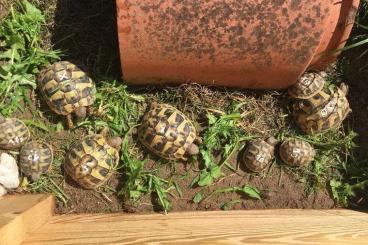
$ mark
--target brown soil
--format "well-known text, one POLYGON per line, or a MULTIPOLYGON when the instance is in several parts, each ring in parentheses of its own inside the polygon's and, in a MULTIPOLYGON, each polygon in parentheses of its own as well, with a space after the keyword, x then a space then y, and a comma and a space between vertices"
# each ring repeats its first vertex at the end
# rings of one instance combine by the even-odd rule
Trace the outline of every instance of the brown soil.
MULTIPOLYGON (((82 0, 78 1, 70 0, 39 0, 40 5, 47 15, 49 29, 45 31, 44 46, 62 49, 66 53, 69 60, 75 60, 85 65, 95 79, 106 76, 117 77, 121 76, 115 24, 115 5, 113 0, 102 0, 94 1, 82 0)), ((332 199, 327 187, 323 186, 320 190, 309 195, 306 194, 306 186, 298 175, 278 164, 274 164, 263 176, 254 175, 241 168, 236 174, 228 171, 226 177, 204 191, 204 196, 216 189, 243 185, 248 184, 264 192, 264 198, 260 201, 252 200, 234 193, 230 194, 219 194, 198 205, 192 202, 193 197, 200 189, 190 188, 189 183, 199 173, 188 164, 177 163, 173 174, 171 164, 162 165, 159 175, 163 177, 169 176, 179 184, 183 193, 182 197, 172 196, 173 211, 206 210, 218 210, 222 204, 239 198, 240 203, 234 205, 233 209, 309 208, 332 208, 337 207, 332 199)), ((197 127, 202 128, 206 125, 202 122, 206 109, 215 107, 221 109, 227 105, 233 100, 245 100, 249 101, 246 109, 250 112, 247 118, 240 126, 250 133, 261 136, 274 135, 284 128, 292 127, 291 123, 283 117, 287 112, 284 94, 276 92, 259 92, 241 91, 212 88, 194 85, 185 86, 145 89, 144 93, 156 100, 173 103, 198 122, 197 127)), ((157 210, 154 196, 145 196, 137 209, 131 210, 130 206, 124 203, 120 197, 107 191, 94 191, 82 189, 68 178, 55 180, 70 198, 67 208, 59 201, 57 208, 57 213, 89 213, 127 211, 150 212, 157 210)), ((365 99, 368 93, 368 86, 363 77, 355 80, 350 77, 349 82, 351 89, 350 99, 354 112, 351 118, 351 124, 360 134, 359 143, 364 150, 368 149, 367 137, 368 103, 365 99)), ((64 131, 50 135, 40 131, 34 132, 34 137, 46 139, 53 145, 58 155, 62 158, 69 144, 86 133, 85 130, 78 130, 72 133, 64 131)), ((55 124, 63 119, 52 114, 42 102, 38 102, 45 117, 40 119, 47 123, 55 124)), ((123 177, 117 174, 107 184, 115 189, 123 182, 123 177)), ((231 162, 233 166, 237 166, 237 154, 233 155, 231 162)), ((136 92, 143 92, 138 88, 130 88, 136 92)), ((0 3, 0 17, 4 11, 0 3)), ((30 115, 21 115, 20 118, 26 118, 30 115)), ((152 162, 147 164, 149 166, 155 164, 152 162)))
MULTIPOLYGON (((275 167, 264 176, 258 176, 247 173, 241 170, 236 174, 228 172, 226 177, 207 189, 204 193, 205 197, 216 189, 248 185, 255 187, 262 191, 264 196, 261 201, 250 199, 235 193, 218 194, 209 199, 202 202, 198 205, 191 200, 200 189, 187 187, 197 172, 187 170, 184 164, 178 163, 176 169, 175 176, 187 176, 187 178, 181 179, 176 179, 183 193, 182 197, 176 196, 171 198, 173 206, 172 211, 207 210, 220 210, 221 205, 234 200, 241 200, 231 209, 266 209, 289 208, 306 208, 325 209, 337 207, 326 189, 323 189, 308 196, 305 193, 305 184, 300 182, 294 174, 277 167, 275 167)), ((66 183, 62 187, 71 200, 69 206, 65 207, 60 202, 57 208, 57 213, 81 213, 116 212, 120 211, 148 213, 159 209, 153 203, 155 203, 154 198, 148 195, 143 198, 139 207, 133 207, 123 203, 121 198, 117 197, 116 195, 102 194, 96 191, 87 190, 83 190, 67 177, 66 183)), ((116 187, 121 179, 117 175, 109 181, 109 185, 116 187)), ((171 170, 169 166, 165 166, 159 174, 165 176, 169 175, 171 170)))

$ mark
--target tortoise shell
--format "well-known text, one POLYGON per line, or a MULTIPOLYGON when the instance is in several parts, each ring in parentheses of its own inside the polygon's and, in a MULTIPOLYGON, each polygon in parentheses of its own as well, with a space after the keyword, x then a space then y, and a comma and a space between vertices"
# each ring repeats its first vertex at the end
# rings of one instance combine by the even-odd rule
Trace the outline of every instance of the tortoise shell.
POLYGON ((331 94, 322 90, 310 98, 306 99, 300 99, 295 102, 293 106, 294 110, 295 111, 296 111, 300 110, 308 114, 315 112, 328 103, 331 98, 331 94))
POLYGON ((17 149, 24 145, 29 139, 30 137, 30 132, 27 126, 21 120, 14 118, 4 118, 0 117, 0 148, 8 150, 12 150, 17 149))
POLYGON ((119 160, 119 151, 108 144, 105 136, 98 134, 92 136, 88 136, 72 145, 67 154, 64 167, 67 174, 83 187, 87 189, 94 189, 104 184, 111 176, 119 160))
POLYGON ((53 151, 50 145, 43 143, 33 142, 29 142, 22 147, 20 152, 19 161, 21 171, 27 176, 31 177, 34 182, 43 174, 48 172, 52 164, 53 160, 53 151))
POLYGON ((314 159, 315 155, 315 151, 313 147, 307 142, 301 140, 295 139, 289 139, 285 141, 284 141, 280 147, 280 156, 283 162, 290 166, 294 167, 298 167, 305 166, 312 162, 314 159))
POLYGON ((276 142, 277 144, 276 140, 274 141, 267 140, 267 142, 261 139, 251 141, 245 150, 242 156, 242 158, 243 162, 248 169, 253 172, 260 172, 264 170, 271 162, 274 157, 274 151, 276 142))
POLYGON ((323 89, 325 84, 325 80, 322 76, 317 73, 313 72, 314 73, 306 73, 292 86, 288 89, 288 92, 291 97, 298 99, 307 99, 312 97, 322 90, 323 89))
POLYGON ((186 160, 186 152, 189 146, 193 143, 196 138, 196 131, 191 121, 181 112, 177 109, 167 104, 159 104, 153 103, 150 109, 144 116, 141 125, 138 129, 138 138, 141 143, 154 153, 161 157, 170 160, 180 160, 178 159, 186 160))
POLYGON ((49 106, 54 112, 60 115, 68 115, 75 111, 78 107, 86 107, 92 105, 94 101, 96 92, 95 84, 93 82, 84 72, 75 65, 67 61, 63 61, 52 64, 41 72, 38 79, 41 93, 49 106))
POLYGON ((296 122, 303 132, 310 134, 322 133, 327 131, 333 128, 340 126, 347 116, 351 110, 345 92, 337 87, 337 91, 333 93, 331 97, 328 102, 317 110, 311 113, 307 113, 302 110, 294 110, 294 117, 296 122))

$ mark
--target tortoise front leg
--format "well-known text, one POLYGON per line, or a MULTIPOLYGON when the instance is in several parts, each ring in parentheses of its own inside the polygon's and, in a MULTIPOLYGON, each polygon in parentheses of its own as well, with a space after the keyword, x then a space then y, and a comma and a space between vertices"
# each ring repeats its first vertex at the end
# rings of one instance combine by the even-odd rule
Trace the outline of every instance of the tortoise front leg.
POLYGON ((87 109, 87 114, 88 116, 92 116, 94 112, 93 108, 91 107, 93 106, 88 106, 87 109))
POLYGON ((68 129, 72 129, 74 126, 72 118, 72 114, 69 114, 66 116, 68 129))

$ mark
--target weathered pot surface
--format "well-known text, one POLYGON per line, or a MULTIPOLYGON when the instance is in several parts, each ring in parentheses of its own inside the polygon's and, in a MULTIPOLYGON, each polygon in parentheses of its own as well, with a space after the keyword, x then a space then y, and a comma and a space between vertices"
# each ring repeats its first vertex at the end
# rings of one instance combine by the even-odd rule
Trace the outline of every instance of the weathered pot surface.
POLYGON ((215 0, 208 1, 184 0, 117 0, 118 14, 118 29, 122 67, 124 78, 130 84, 153 84, 193 82, 233 87, 260 88, 285 88, 294 83, 307 69, 322 68, 336 57, 324 55, 330 51, 343 46, 351 30, 359 2, 359 0, 215 0))

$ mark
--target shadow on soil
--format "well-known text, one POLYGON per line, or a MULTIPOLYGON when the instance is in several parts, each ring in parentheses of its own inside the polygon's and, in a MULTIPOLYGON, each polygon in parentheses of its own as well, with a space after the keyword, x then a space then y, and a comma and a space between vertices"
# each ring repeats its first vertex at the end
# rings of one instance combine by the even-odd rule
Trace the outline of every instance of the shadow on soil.
POLYGON ((103 77, 121 77, 119 52, 116 23, 116 10, 115 1, 111 0, 97 0, 93 1, 87 0, 58 0, 56 10, 54 21, 55 21, 55 26, 52 38, 52 42, 56 49, 60 49, 66 54, 68 59, 82 64, 88 68, 92 76, 103 77))
MULTIPOLYGON (((356 142, 358 146, 355 152, 355 158, 347 169, 349 176, 355 177, 356 176, 363 176, 368 174, 368 99, 367 101, 368 93, 368 60, 366 56, 363 58, 357 58, 364 52, 368 50, 368 45, 365 45, 358 48, 347 51, 342 56, 338 64, 342 79, 349 87, 349 101, 352 109, 352 113, 349 117, 349 125, 358 135, 356 142)), ((358 191, 356 197, 352 198, 351 208, 355 209, 368 208, 368 196, 366 192, 358 191)), ((354 37, 358 33, 353 33, 354 37)))

